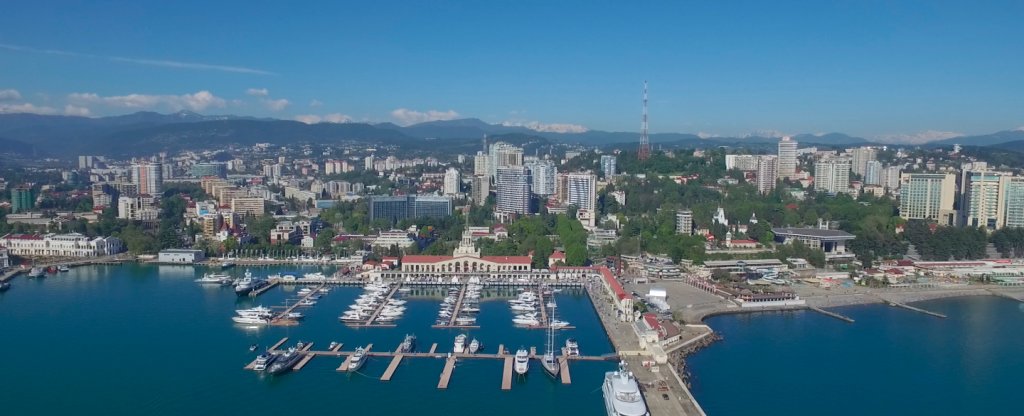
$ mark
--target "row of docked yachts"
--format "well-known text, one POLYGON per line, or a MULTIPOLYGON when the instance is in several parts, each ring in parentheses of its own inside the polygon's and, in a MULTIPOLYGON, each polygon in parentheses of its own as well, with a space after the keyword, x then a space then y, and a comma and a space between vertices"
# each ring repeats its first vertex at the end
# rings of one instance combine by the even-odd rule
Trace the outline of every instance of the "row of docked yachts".
MULTIPOLYGON (((544 306, 539 305, 540 300, 536 291, 523 291, 514 299, 508 301, 510 308, 515 315, 512 320, 515 325, 520 326, 535 327, 544 324, 541 320, 539 308, 544 306)), ((555 329, 562 329, 569 326, 569 322, 553 319, 549 325, 555 329)), ((554 302, 547 304, 545 307, 554 308, 554 302)))
POLYGON ((438 314, 436 325, 448 325, 454 316, 454 322, 456 326, 471 326, 476 324, 477 320, 477 315, 480 310, 480 305, 481 292, 484 286, 477 284, 469 284, 466 288, 460 305, 457 301, 461 291, 457 288, 450 288, 446 296, 442 301, 438 314))
MULTIPOLYGON (((265 325, 270 324, 276 314, 270 309, 261 305, 251 308, 235 310, 236 314, 232 319, 235 323, 247 325, 265 325)), ((299 307, 307 307, 314 306, 321 296, 329 292, 329 289, 323 288, 315 289, 306 287, 301 289, 296 293, 303 298, 297 302, 299 307)), ((280 316, 280 318, 295 320, 303 319, 304 315, 300 312, 293 311, 280 316)))
POLYGON ((376 318, 376 322, 393 322, 404 316, 406 300, 388 298, 391 288, 391 284, 379 283, 372 283, 364 286, 364 293, 357 298, 353 304, 349 305, 349 309, 339 316, 340 321, 350 323, 364 322, 370 319, 376 310, 381 309, 376 318))

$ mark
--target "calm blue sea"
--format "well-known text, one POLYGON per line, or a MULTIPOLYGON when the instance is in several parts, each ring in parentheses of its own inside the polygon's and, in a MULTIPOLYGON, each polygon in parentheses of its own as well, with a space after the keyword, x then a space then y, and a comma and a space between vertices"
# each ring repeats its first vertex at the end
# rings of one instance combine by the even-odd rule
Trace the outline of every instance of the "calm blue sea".
MULTIPOLYGON (((512 391, 500 391, 503 362, 496 360, 460 360, 447 391, 436 388, 444 362, 436 359, 405 359, 391 382, 378 381, 391 359, 374 358, 356 375, 335 372, 342 359, 319 357, 297 373, 267 378, 241 368, 255 357, 247 348, 254 342, 267 347, 283 337, 314 342, 319 350, 332 341, 343 342, 345 351, 372 342, 375 350, 393 350, 407 333, 415 333, 423 350, 436 341, 439 352, 451 351, 455 331, 431 329, 441 300, 432 293, 416 293, 407 305, 408 311, 397 328, 350 329, 336 319, 362 291, 358 288, 335 288, 314 307, 306 309, 307 319, 300 326, 265 328, 254 332, 234 325, 230 319, 238 307, 281 305, 297 288, 277 287, 256 300, 238 300, 230 288, 204 287, 191 281, 205 271, 188 266, 89 266, 34 281, 19 276, 11 290, 0 295, 0 415, 209 415, 357 414, 366 415, 450 415, 454 414, 517 415, 595 415, 605 412, 599 387, 604 373, 614 368, 614 363, 574 362, 571 369, 573 384, 563 385, 550 379, 535 363, 526 379, 515 382, 512 391)), ((495 299, 483 302, 479 319, 482 328, 471 333, 493 351, 502 343, 508 348, 535 345, 543 349, 544 331, 513 328, 506 302, 495 299)), ((560 334, 577 338, 584 355, 600 355, 613 350, 585 293, 565 293, 557 295, 560 317, 578 327, 560 334)), ((263 275, 296 268, 260 268, 253 271, 263 275)))
POLYGON ((834 309, 857 320, 852 325, 809 311, 748 314, 712 317, 706 322, 725 338, 689 358, 694 394, 709 415, 1022 415, 1019 395, 1024 384, 1024 308, 1021 303, 998 297, 964 297, 915 303, 920 307, 948 315, 946 320, 907 310, 878 305, 853 306, 834 309))

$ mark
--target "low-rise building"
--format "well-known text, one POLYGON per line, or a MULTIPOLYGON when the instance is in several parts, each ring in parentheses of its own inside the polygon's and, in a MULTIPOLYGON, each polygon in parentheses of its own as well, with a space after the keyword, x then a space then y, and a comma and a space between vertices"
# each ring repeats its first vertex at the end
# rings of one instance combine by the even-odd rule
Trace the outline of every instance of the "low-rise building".
POLYGON ((8 234, 0 239, 0 246, 6 247, 10 254, 22 256, 84 257, 94 257, 111 255, 119 253, 125 249, 121 239, 114 237, 102 237, 90 238, 84 235, 76 233, 66 234, 51 234, 42 235, 16 234, 8 234))
POLYGON ((167 249, 159 252, 158 257, 158 261, 161 263, 188 264, 194 264, 205 260, 205 255, 202 250, 188 249, 167 249))

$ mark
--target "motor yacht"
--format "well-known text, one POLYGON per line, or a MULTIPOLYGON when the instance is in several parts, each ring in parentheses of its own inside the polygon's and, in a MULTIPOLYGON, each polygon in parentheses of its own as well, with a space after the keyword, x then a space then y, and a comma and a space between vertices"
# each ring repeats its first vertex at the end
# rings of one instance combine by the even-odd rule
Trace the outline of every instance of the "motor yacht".
POLYGON ((649 411, 636 379, 632 372, 628 371, 625 361, 620 362, 618 371, 606 372, 602 389, 608 416, 649 416, 649 411))
POLYGON ((350 358, 349 365, 347 371, 352 372, 358 371, 365 363, 366 359, 365 353, 367 353, 363 347, 358 347, 350 358))
POLYGON ((455 353, 465 353, 465 348, 466 334, 458 334, 455 339, 453 351, 455 353))
POLYGON ((521 348, 517 350, 514 359, 514 370, 517 374, 522 375, 526 375, 528 371, 529 367, 529 352, 525 348, 521 348))

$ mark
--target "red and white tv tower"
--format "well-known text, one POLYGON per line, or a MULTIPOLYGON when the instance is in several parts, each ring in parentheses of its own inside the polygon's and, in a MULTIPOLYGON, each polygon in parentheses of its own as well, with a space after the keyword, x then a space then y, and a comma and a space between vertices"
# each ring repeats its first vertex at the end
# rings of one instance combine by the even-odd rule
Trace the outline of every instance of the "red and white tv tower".
POLYGON ((640 141, 638 152, 638 159, 642 161, 647 160, 650 156, 650 146, 648 134, 648 116, 647 103, 648 99, 647 94, 647 82, 644 81, 643 96, 642 103, 643 101, 642 125, 640 141))

